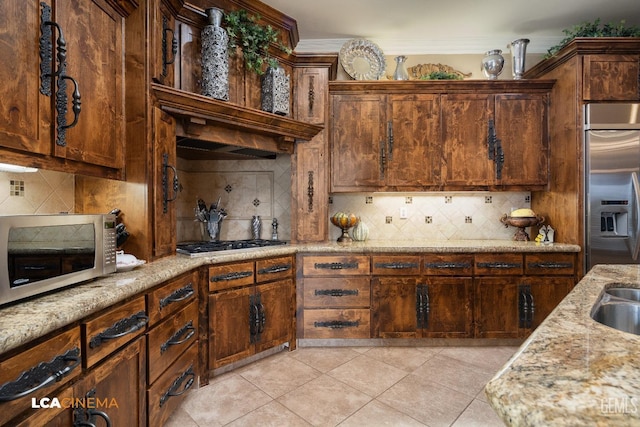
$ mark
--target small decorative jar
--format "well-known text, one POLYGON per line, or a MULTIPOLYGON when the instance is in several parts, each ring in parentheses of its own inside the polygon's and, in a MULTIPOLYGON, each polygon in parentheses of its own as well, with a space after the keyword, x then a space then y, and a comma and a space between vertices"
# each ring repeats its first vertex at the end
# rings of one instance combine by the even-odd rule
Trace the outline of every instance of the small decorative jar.
POLYGON ((504 66, 504 57, 501 55, 502 51, 498 49, 486 52, 485 56, 482 60, 482 70, 485 76, 490 80, 494 80, 498 78, 502 71, 504 66))
POLYGON ((353 240, 358 241, 365 241, 368 237, 369 233, 369 229, 367 225, 359 218, 358 217, 358 221, 356 225, 352 230, 351 233, 353 240))
POLYGON ((282 67, 278 66, 278 68, 268 67, 261 80, 261 110, 285 116, 289 115, 290 91, 290 78, 282 67))
POLYGON ((396 56, 395 59, 397 65, 393 77, 394 80, 409 80, 409 76, 408 72, 406 68, 406 62, 407 56, 396 56))

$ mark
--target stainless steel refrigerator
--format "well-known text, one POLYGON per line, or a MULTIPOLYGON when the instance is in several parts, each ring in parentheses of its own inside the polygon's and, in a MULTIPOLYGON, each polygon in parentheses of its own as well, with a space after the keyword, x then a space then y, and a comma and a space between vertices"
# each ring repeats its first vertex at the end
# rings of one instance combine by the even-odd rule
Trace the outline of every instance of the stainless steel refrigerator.
POLYGON ((608 103, 606 104, 587 104, 585 112, 585 187, 586 191, 585 204, 586 235, 585 262, 586 270, 597 264, 633 264, 640 263, 640 192, 639 178, 640 172, 640 103, 608 103))

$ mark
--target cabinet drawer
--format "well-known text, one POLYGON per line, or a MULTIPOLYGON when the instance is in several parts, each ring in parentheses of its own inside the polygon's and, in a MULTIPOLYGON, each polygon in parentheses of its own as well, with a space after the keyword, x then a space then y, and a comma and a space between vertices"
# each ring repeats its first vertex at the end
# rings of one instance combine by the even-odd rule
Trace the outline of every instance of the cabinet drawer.
POLYGON ((149 322, 150 326, 154 325, 163 318, 181 309, 193 301, 197 300, 198 290, 198 272, 195 271, 191 273, 171 281, 157 289, 147 295, 147 311, 149 314, 149 322))
POLYGON ((188 347, 197 340, 198 322, 198 307, 195 301, 190 304, 161 323, 148 334, 148 369, 149 375, 148 381, 151 385, 177 357, 188 347))
POLYGON ((11 419, 31 407, 31 398, 52 397, 56 395, 55 390, 60 388, 71 380, 79 376, 82 370, 81 363, 81 352, 80 329, 75 327, 0 363, 0 395, 2 399, 0 403, 0 425, 5 425, 11 419), (23 396, 19 395, 28 390, 33 391, 23 396), (43 385, 39 388, 35 388, 39 384, 43 385))
POLYGON ((370 262, 368 256, 350 255, 343 255, 339 256, 311 256, 303 258, 303 272, 305 276, 332 276, 355 275, 368 275, 370 271, 370 262))
POLYGON ((525 274, 530 275, 573 275, 575 272, 575 257, 573 254, 559 253, 548 253, 544 254, 525 254, 525 274))
POLYGON ((90 367, 123 345, 140 335, 145 331, 149 320, 146 314, 145 298, 143 296, 110 310, 96 318, 82 324, 84 349, 86 360, 86 367, 90 367))
POLYGON ((254 284, 254 262, 244 262, 242 263, 238 263, 213 266, 209 267, 209 273, 208 282, 210 291, 214 291, 254 284))
POLYGON ((304 307, 316 308, 335 307, 370 307, 370 281, 368 277, 351 277, 347 278, 304 278, 304 307))
POLYGON ((488 275, 492 276, 503 275, 519 275, 523 274, 523 258, 522 254, 475 254, 475 275, 488 275))
POLYGON ((289 256, 282 257, 260 260, 256 261, 256 282, 261 283, 285 278, 289 278, 293 276, 294 266, 293 257, 289 256))
POLYGON ((421 271, 420 266, 421 257, 416 255, 416 256, 409 255, 405 256, 401 255, 393 256, 372 256, 372 271, 374 275, 419 275, 421 271))
POLYGON ((195 389, 198 383, 197 379, 198 367, 197 351, 198 347, 197 344, 191 346, 188 350, 183 353, 147 391, 148 413, 148 426, 162 426, 170 416, 181 403, 189 390, 195 389))
POLYGON ((314 309, 314 310, 304 310, 304 338, 316 338, 320 339, 339 338, 370 338, 370 309, 314 309))
POLYGON ((424 274, 427 275, 450 276, 473 276, 473 271, 474 259, 473 255, 453 254, 428 254, 424 256, 424 274))

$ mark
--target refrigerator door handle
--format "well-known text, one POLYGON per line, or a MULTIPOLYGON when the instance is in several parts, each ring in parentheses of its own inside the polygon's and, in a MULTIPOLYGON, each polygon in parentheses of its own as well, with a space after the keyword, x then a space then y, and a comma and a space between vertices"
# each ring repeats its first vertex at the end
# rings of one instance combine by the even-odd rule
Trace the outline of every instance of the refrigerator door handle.
POLYGON ((632 254, 632 259, 637 260, 640 252, 640 186, 637 173, 632 171, 631 178, 634 195, 633 216, 633 221, 632 254))

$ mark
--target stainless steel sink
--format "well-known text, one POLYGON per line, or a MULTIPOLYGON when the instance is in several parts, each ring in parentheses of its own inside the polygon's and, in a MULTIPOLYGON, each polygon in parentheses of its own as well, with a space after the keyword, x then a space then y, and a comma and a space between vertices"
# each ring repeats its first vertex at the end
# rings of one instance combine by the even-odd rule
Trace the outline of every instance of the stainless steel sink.
POLYGON ((616 329, 621 331, 640 335, 640 288, 627 287, 623 282, 609 285, 618 285, 609 288, 604 291, 592 309, 591 317, 596 321, 602 324, 616 329))
POLYGON ((614 302, 608 302, 600 304, 592 315, 592 318, 602 324, 616 329, 621 331, 640 335, 640 304, 632 302, 616 301, 614 302))
POLYGON ((625 288, 611 288, 606 290, 605 292, 610 295, 615 297, 622 298, 626 300, 636 301, 640 301, 640 289, 624 287, 625 288))

